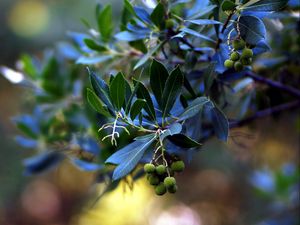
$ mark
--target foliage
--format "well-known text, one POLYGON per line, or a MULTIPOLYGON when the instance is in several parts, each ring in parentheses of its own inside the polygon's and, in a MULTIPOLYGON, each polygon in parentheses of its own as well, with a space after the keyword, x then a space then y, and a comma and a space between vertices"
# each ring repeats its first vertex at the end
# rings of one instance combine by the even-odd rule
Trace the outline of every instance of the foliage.
MULTIPOLYGON (((222 141, 227 141, 230 128, 243 123, 247 116, 260 108, 259 99, 255 97, 256 90, 252 88, 256 73, 260 71, 259 64, 263 63, 266 68, 271 69, 293 59, 293 54, 299 54, 299 43, 295 52, 288 55, 278 52, 279 56, 284 55, 283 61, 276 57, 262 58, 261 54, 271 50, 267 37, 268 30, 264 23, 274 19, 295 20, 290 12, 291 5, 287 6, 287 0, 271 1, 267 0, 233 1, 229 0, 159 1, 153 9, 141 4, 134 5, 128 0, 124 0, 122 15, 118 27, 113 19, 111 6, 96 6, 97 28, 92 28, 87 21, 83 21, 89 30, 85 33, 69 32, 71 43, 60 43, 50 55, 46 52, 42 59, 24 55, 20 60, 22 80, 20 84, 28 86, 32 89, 36 107, 32 115, 20 115, 13 120, 24 135, 16 138, 17 142, 25 148, 36 149, 39 154, 24 160, 26 174, 36 174, 52 168, 63 160, 69 160, 81 170, 98 172, 100 181, 110 180, 107 190, 113 189, 118 181, 132 175, 134 181, 145 174, 140 164, 149 163, 154 164, 156 168, 162 165, 167 169, 160 177, 155 192, 160 195, 166 192, 164 184, 165 177, 173 177, 172 163, 183 160, 188 161, 208 138, 215 136, 222 141), (86 71, 83 65, 88 66, 86 71)), ((8 69, 1 71, 8 75, 8 69)), ((176 189, 172 187, 171 193, 175 193, 176 189)), ((287 90, 297 95, 297 91, 287 90)), ((265 82, 272 86, 272 82, 265 82)))

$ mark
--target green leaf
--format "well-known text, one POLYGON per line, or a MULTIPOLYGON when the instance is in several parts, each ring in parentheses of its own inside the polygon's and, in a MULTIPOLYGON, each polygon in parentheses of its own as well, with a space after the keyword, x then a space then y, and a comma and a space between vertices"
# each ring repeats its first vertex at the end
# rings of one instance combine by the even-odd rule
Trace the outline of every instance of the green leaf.
POLYGON ((128 114, 130 110, 132 100, 135 96, 137 92, 139 83, 136 83, 135 87, 134 85, 134 89, 131 94, 131 95, 128 100, 125 101, 127 101, 125 111, 126 114, 128 114))
POLYGON ((152 57, 153 54, 161 47, 162 43, 157 44, 154 48, 153 48, 148 51, 147 54, 144 55, 137 63, 134 67, 134 71, 135 70, 141 66, 151 57, 152 57))
POLYGON ((136 14, 132 5, 128 0, 124 0, 124 6, 132 15, 136 16, 136 14))
POLYGON ((164 88, 169 75, 168 71, 163 64, 154 59, 151 64, 150 69, 150 82, 151 88, 156 99, 159 105, 162 106, 162 97, 164 88))
POLYGON ((130 116, 132 120, 134 120, 138 114, 139 114, 146 103, 147 102, 143 99, 137 99, 132 106, 130 112, 130 116))
POLYGON ((93 109, 99 113, 105 116, 110 117, 109 113, 105 109, 102 104, 103 104, 98 97, 91 89, 87 88, 87 98, 88 102, 93 109))
POLYGON ((179 68, 180 67, 176 67, 171 73, 166 82, 162 97, 162 104, 163 118, 165 118, 168 114, 172 108, 175 102, 181 91, 181 90, 183 83, 184 76, 183 75, 179 68))
POLYGON ((106 106, 112 111, 113 111, 113 107, 110 98, 109 88, 105 81, 101 79, 93 72, 89 70, 88 71, 90 75, 90 78, 91 84, 95 93, 106 106))
POLYGON ((126 89, 125 84, 125 80, 123 75, 120 71, 115 77, 112 82, 109 88, 111 98, 116 108, 119 110, 121 109, 125 99, 126 89))
POLYGON ((107 48, 106 47, 99 44, 94 41, 94 40, 86 38, 87 39, 84 39, 85 44, 91 49, 97 51, 102 52, 107 50, 107 48))
POLYGON ((164 28, 165 24, 165 9, 163 5, 159 2, 155 8, 154 9, 150 16, 151 17, 151 21, 158 27, 162 29, 164 28))
POLYGON ((215 63, 210 63, 207 69, 205 70, 204 75, 204 79, 205 93, 207 93, 208 94, 211 87, 216 77, 215 68, 215 63))
POLYGON ((156 115, 153 103, 149 93, 147 89, 141 82, 137 81, 135 81, 138 86, 137 91, 137 96, 138 98, 146 100, 146 103, 144 107, 145 110, 150 117, 152 121, 156 121, 156 115))
POLYGON ((211 101, 208 98, 204 97, 199 97, 197 98, 191 102, 191 103, 184 111, 179 117, 180 118, 179 121, 182 121, 192 117, 199 113, 203 108, 203 106, 209 102, 211 101))
POLYGON ((34 80, 37 79, 38 75, 38 73, 37 69, 34 64, 33 60, 29 55, 25 54, 26 55, 22 55, 21 58, 22 68, 26 75, 27 75, 32 79, 34 80))
POLYGON ((174 135, 166 137, 174 144, 180 147, 185 148, 192 148, 201 146, 201 144, 187 136, 183 134, 176 134, 174 135))
POLYGON ((107 6, 103 8, 99 14, 98 19, 98 28, 103 39, 103 41, 108 41, 111 37, 113 31, 112 14, 112 10, 111 5, 107 5, 107 6))
POLYGON ((277 11, 282 9, 287 5, 288 1, 288 0, 251 0, 243 6, 241 8, 245 11, 265 11, 263 12, 277 11))
POLYGON ((235 3, 229 0, 225 0, 222 4, 221 9, 222 7, 222 11, 234 11, 236 7, 235 3))

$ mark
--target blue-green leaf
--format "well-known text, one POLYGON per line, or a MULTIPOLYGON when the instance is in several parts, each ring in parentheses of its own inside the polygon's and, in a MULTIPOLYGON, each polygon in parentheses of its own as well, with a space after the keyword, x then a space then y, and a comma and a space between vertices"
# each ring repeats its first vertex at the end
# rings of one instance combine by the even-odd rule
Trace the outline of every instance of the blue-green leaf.
POLYGON ((121 109, 125 99, 126 89, 125 84, 125 80, 123 75, 120 71, 115 77, 112 82, 109 88, 110 92, 110 96, 113 102, 115 107, 119 110, 121 109))
POLYGON ((211 101, 208 98, 204 97, 198 97, 189 104, 189 105, 179 117, 180 118, 179 121, 182 121, 192 117, 199 113, 203 108, 203 106, 209 102, 211 101))
POLYGON ((91 172, 96 171, 102 168, 103 166, 100 165, 95 163, 89 162, 75 158, 71 158, 71 162, 79 169, 83 171, 91 172))
POLYGON ((229 132, 229 124, 227 119, 223 112, 217 107, 215 106, 213 107, 209 107, 210 110, 209 111, 214 129, 216 135, 220 140, 227 141, 229 132))
POLYGON ((111 55, 102 55, 98 56, 81 56, 76 60, 76 64, 93 65, 102 63, 107 61, 113 58, 113 56, 111 55))
POLYGON ((210 25, 219 24, 223 24, 220 22, 215 20, 207 19, 198 19, 196 20, 184 20, 187 22, 192 23, 198 25, 210 25))
POLYGON ((286 6, 288 2, 288 0, 262 0, 258 1, 255 1, 256 2, 253 4, 250 3, 254 1, 250 1, 249 3, 245 4, 245 7, 242 6, 241 8, 245 10, 243 11, 263 11, 265 12, 276 11, 280 10, 286 6))
POLYGON ((123 31, 118 33, 115 35, 115 38, 122 41, 126 41, 130 42, 144 39, 149 36, 149 34, 145 32, 146 33, 135 33, 127 31, 123 31))
POLYGON ((209 93, 209 91, 216 77, 215 69, 215 65, 217 64, 213 63, 210 63, 208 67, 204 72, 204 76, 203 74, 204 79, 205 93, 209 93))
POLYGON ((160 136, 160 139, 163 140, 167 137, 171 135, 178 134, 182 131, 182 125, 179 123, 175 123, 173 124, 167 129, 162 132, 160 136))
POLYGON ((146 103, 147 102, 143 99, 137 99, 132 106, 130 112, 130 117, 133 121, 135 119, 138 114, 139 114, 146 103))
POLYGON ((166 82, 162 97, 162 104, 163 118, 165 118, 168 114, 172 108, 175 102, 181 91, 181 90, 183 83, 184 76, 183 75, 179 68, 180 67, 176 67, 171 73, 166 82))
POLYGON ((157 101, 160 106, 162 105, 162 97, 164 88, 169 75, 168 71, 163 64, 154 59, 150 67, 150 82, 151 88, 155 97, 157 101))
POLYGON ((201 146, 201 144, 187 136, 183 134, 174 134, 176 135, 168 136, 168 140, 169 140, 174 144, 180 147, 185 148, 192 148, 201 146))
POLYGON ((192 35, 205 40, 215 43, 215 41, 209 37, 205 35, 201 34, 198 32, 189 28, 185 27, 180 30, 180 31, 185 33, 188 34, 192 35))
POLYGON ((149 58, 152 57, 153 54, 160 48, 162 43, 157 44, 154 48, 153 48, 148 51, 137 63, 134 67, 134 71, 135 70, 141 66, 145 63, 146 63, 149 58))
POLYGON ((240 33, 242 38, 249 44, 255 45, 266 38, 266 29, 264 24, 259 18, 252 16, 241 16, 239 20, 236 25, 236 30, 238 25, 239 27, 240 33))
POLYGON ((101 52, 105 51, 108 49, 105 46, 101 45, 100 44, 95 42, 94 40, 86 38, 85 40, 84 38, 84 42, 90 49, 101 52))

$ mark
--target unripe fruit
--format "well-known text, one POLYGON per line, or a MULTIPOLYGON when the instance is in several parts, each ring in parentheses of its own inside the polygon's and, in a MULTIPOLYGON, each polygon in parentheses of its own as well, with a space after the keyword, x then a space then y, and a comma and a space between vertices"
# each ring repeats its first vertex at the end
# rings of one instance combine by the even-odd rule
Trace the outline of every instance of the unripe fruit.
POLYGON ((185 166, 184 162, 182 161, 175 161, 177 162, 173 162, 171 165, 171 169, 176 172, 182 172, 184 170, 185 166))
POLYGON ((247 48, 246 48, 242 51, 241 58, 251 58, 253 55, 253 51, 251 49, 247 48))
POLYGON ((160 181, 158 177, 154 175, 150 175, 149 179, 148 180, 151 185, 157 185, 161 182, 160 181))
POLYGON ((235 61, 239 60, 240 56, 238 52, 233 52, 230 56, 230 60, 235 61))
POLYGON ((176 22, 172 19, 168 19, 167 21, 166 19, 166 28, 170 29, 174 27, 175 23, 176 22))
POLYGON ((242 64, 245 65, 251 65, 252 61, 252 58, 242 58, 241 61, 242 64))
POLYGON ((232 45, 235 51, 236 50, 241 50, 245 48, 245 42, 242 40, 234 40, 232 43, 232 45))
POLYGON ((234 62, 231 60, 227 59, 226 61, 225 59, 224 66, 229 69, 233 67, 234 66, 234 62))
POLYGON ((166 188, 164 184, 164 183, 161 182, 161 183, 156 186, 155 189, 155 193, 158 195, 164 195, 166 192, 166 188))
POLYGON ((169 193, 176 193, 177 189, 178 189, 177 186, 178 185, 172 185, 174 186, 170 187, 167 189, 169 193))
POLYGON ((239 72, 243 70, 243 66, 241 62, 237 61, 239 62, 235 62, 234 66, 235 70, 239 72))
POLYGON ((151 173, 155 172, 155 166, 152 164, 150 163, 148 163, 144 165, 144 171, 147 173, 151 173))
POLYGON ((176 186, 176 181, 174 177, 166 177, 164 180, 165 187, 166 186, 169 190, 169 188, 174 186, 175 184, 176 186))
POLYGON ((162 175, 166 173, 166 167, 164 165, 160 165, 156 167, 156 172, 158 175, 162 175))

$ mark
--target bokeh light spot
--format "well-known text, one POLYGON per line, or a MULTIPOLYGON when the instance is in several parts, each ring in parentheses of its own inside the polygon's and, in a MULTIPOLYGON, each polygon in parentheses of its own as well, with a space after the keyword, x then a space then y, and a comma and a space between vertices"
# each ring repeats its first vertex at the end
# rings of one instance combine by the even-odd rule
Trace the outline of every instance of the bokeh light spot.
POLYGON ((12 31, 18 35, 24 37, 30 38, 38 35, 42 33, 46 30, 49 23, 49 19, 50 17, 49 12, 47 6, 43 2, 35 0, 20 0, 11 10, 8 15, 8 23, 12 31))

